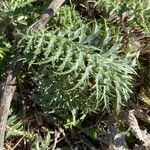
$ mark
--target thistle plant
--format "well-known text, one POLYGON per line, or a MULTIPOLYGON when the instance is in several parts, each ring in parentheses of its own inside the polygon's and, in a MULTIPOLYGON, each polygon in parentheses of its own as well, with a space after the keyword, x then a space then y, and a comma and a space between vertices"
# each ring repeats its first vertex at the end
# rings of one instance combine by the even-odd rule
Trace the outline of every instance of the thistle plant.
POLYGON ((32 22, 35 18, 35 16, 38 16, 41 10, 37 6, 36 8, 32 5, 35 0, 4 0, 2 3, 2 7, 0 7, 0 26, 1 24, 0 30, 2 30, 2 28, 6 28, 6 27, 11 25, 15 26, 18 30, 25 30, 25 27, 28 25, 32 24, 32 22), (32 11, 34 10, 35 12, 32 11))
MULTIPOLYGON (((121 106, 129 99, 132 92, 132 76, 135 72, 132 65, 133 58, 128 52, 122 59, 119 55, 121 51, 121 42, 122 38, 118 30, 114 27, 110 27, 105 18, 102 23, 97 21, 87 23, 87 20, 83 20, 75 11, 73 15, 70 7, 64 7, 64 19, 63 23, 65 26, 61 28, 55 27, 53 30, 47 29, 41 32, 36 32, 36 33, 29 31, 25 34, 20 42, 20 46, 24 48, 25 59, 29 62, 29 66, 36 65, 44 70, 38 81, 39 92, 42 88, 46 91, 41 92, 40 95, 43 100, 42 95, 46 97, 48 103, 50 103, 49 107, 57 110, 70 108, 71 109, 76 108, 88 112, 94 111, 98 109, 105 108, 109 110, 109 107, 112 103, 119 112, 121 106), (46 84, 42 77, 45 73, 44 72, 47 72, 49 77, 46 80, 46 84), (68 14, 70 15, 68 20, 68 14), (51 93, 51 96, 48 94, 51 93)), ((61 24, 61 12, 54 19, 57 23, 57 25, 61 24)))
POLYGON ((101 10, 105 11, 109 19, 110 17, 112 22, 116 21, 114 20, 122 19, 123 23, 126 27, 136 27, 140 28, 146 32, 150 33, 150 24, 149 26, 150 18, 150 1, 148 0, 143 1, 141 0, 105 0, 88 0, 88 2, 93 4, 93 5, 98 7, 101 10))
POLYGON ((10 14, 14 14, 14 12, 18 9, 22 8, 29 4, 30 4, 35 0, 5 0, 2 4, 2 8, 0 8, 1 14, 3 10, 3 15, 5 12, 5 14, 9 13, 10 14))

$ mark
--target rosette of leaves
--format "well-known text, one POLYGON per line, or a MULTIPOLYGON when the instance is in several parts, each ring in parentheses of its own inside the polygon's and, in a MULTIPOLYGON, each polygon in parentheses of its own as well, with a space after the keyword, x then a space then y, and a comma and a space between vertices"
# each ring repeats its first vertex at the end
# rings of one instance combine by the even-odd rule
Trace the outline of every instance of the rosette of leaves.
MULTIPOLYGON (((66 110, 79 109, 84 112, 89 112, 104 108, 109 110, 111 104, 118 112, 121 106, 129 99, 132 92, 132 76, 135 72, 132 65, 133 57, 128 53, 123 57, 118 56, 121 51, 121 37, 118 30, 114 27, 110 27, 106 20, 99 22, 95 21, 87 23, 76 14, 76 17, 70 16, 70 21, 66 23, 65 28, 60 27, 55 27, 50 30, 46 30, 41 32, 29 32, 24 36, 19 45, 24 48, 25 59, 29 62, 29 66, 38 66, 35 70, 35 75, 34 79, 38 86, 33 95, 45 106, 49 107, 51 109, 61 111, 66 110), (73 18, 80 18, 75 22, 73 18)), ((66 11, 72 11, 68 7, 66 11)), ((64 19, 68 19, 64 13, 64 19)), ((59 23, 59 15, 56 16, 59 23)))

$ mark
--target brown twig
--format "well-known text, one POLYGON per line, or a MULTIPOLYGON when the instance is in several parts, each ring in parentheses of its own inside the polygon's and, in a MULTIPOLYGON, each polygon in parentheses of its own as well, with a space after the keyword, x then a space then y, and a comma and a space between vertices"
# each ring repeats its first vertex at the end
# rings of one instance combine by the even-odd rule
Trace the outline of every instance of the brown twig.
POLYGON ((43 14, 40 19, 31 26, 33 30, 38 31, 44 28, 45 28, 46 25, 52 17, 57 11, 61 5, 66 1, 64 0, 53 0, 53 1, 43 14))
POLYGON ((15 150, 15 149, 23 139, 24 137, 23 135, 19 140, 11 150, 15 150))
POLYGON ((0 150, 3 150, 4 140, 5 131, 7 119, 8 117, 10 105, 15 91, 16 89, 16 77, 19 71, 21 65, 20 62, 15 62, 17 63, 13 66, 15 67, 11 67, 7 74, 7 78, 5 84, 4 90, 2 94, 2 96, 0 102, 0 150))
MULTIPOLYGON (((22 62, 20 61, 18 61, 18 52, 16 52, 14 56, 14 62, 8 71, 8 72, 5 84, 4 90, 2 94, 2 96, 0 100, 0 150, 3 150, 5 130, 9 111, 11 102, 16 89, 16 79, 21 67, 22 62)), ((53 0, 52 2, 45 12, 41 17, 32 27, 33 29, 34 27, 34 31, 37 31, 43 29, 54 14, 64 2, 66 0, 53 0)))
POLYGON ((55 136, 54 143, 52 149, 53 150, 57 149, 56 148, 57 142, 58 144, 58 139, 60 136, 60 131, 59 133, 56 129, 55 131, 55 136))
POLYGON ((148 147, 150 146, 150 141, 149 138, 150 140, 150 136, 149 132, 148 134, 146 130, 144 131, 141 130, 138 124, 138 122, 134 114, 134 110, 130 110, 128 116, 128 120, 130 127, 131 131, 135 136, 136 138, 143 142, 144 145, 148 147))

